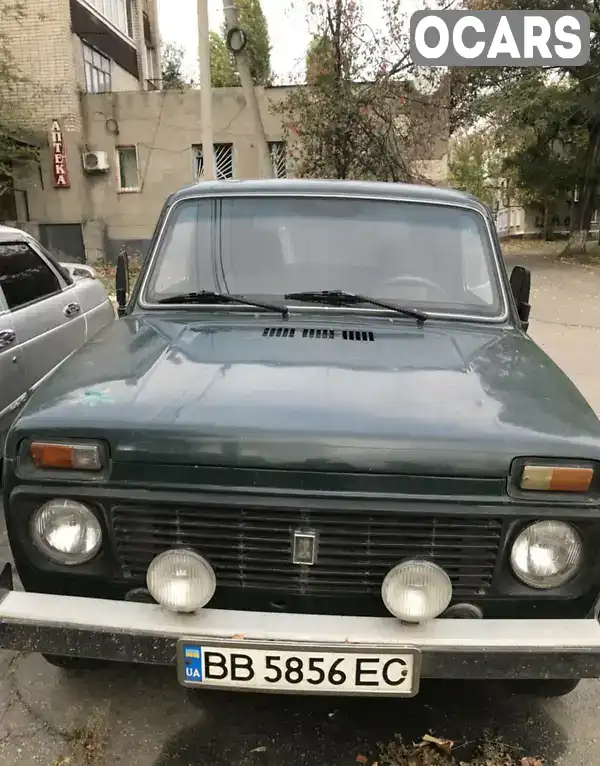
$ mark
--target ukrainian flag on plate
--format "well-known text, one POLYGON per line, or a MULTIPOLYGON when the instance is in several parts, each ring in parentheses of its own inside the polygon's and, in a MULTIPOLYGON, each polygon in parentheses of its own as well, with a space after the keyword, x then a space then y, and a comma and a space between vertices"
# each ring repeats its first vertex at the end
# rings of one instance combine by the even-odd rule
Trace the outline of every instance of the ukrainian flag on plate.
POLYGON ((189 680, 202 681, 203 679, 202 656, 202 650, 200 647, 191 645, 183 645, 184 670, 185 678, 189 680))

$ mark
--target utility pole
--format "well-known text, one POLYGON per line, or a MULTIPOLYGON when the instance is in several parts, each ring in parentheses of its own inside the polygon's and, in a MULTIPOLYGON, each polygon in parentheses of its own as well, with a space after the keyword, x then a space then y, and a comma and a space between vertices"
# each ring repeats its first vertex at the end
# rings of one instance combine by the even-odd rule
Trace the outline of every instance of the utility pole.
POLYGON ((215 180, 214 142, 213 137, 212 102, 212 88, 210 62, 210 44, 207 0, 197 0, 198 34, 198 54, 200 73, 200 88, 201 110, 203 169, 204 180, 215 180))
POLYGON ((261 171, 261 177, 270 178, 274 177, 274 170, 254 84, 251 73, 249 58, 245 48, 246 38, 244 31, 240 29, 237 11, 234 0, 223 0, 223 8, 227 30, 227 45, 230 51, 234 54, 244 96, 254 124, 254 131, 257 138, 257 146, 261 171))

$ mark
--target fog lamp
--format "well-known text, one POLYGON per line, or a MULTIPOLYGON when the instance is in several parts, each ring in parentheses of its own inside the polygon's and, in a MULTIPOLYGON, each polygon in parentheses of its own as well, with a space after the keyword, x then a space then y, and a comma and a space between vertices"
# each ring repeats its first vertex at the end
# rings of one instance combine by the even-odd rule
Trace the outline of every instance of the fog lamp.
POLYGON ((395 616, 403 621, 417 623, 432 619, 440 615, 448 606, 452 597, 452 587, 450 579, 444 570, 432 562, 423 560, 411 560, 399 564, 389 571, 382 584, 382 598, 387 609, 395 616))
POLYGON ((216 589, 216 579, 214 571, 209 563, 201 556, 193 551, 185 549, 171 549, 160 554, 150 563, 147 573, 147 586, 153 598, 167 609, 178 612, 193 612, 207 604, 213 596, 216 589))

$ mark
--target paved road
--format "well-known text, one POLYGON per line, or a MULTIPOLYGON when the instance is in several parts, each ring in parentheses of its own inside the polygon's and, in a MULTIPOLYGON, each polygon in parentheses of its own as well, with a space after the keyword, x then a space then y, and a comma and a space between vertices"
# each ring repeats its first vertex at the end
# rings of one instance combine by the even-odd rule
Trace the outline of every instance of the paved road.
MULTIPOLYGON (((500 738, 530 754, 542 755, 554 766, 582 766, 597 762, 597 712, 600 708, 600 682, 587 681, 566 698, 542 704, 525 698, 506 696, 499 687, 470 684, 425 685, 417 699, 403 702, 265 697, 208 693, 191 697, 177 684, 173 671, 123 668, 73 678, 47 665, 40 657, 0 654, 0 724, 0 762, 9 766, 40 764, 48 766, 70 763, 139 766, 254 766, 298 766, 306 764, 354 764, 358 753, 376 758, 378 744, 392 741, 397 733, 409 741, 430 730, 441 736, 473 742, 487 733, 488 738, 500 738)), ((534 338, 565 368, 600 413, 600 313, 595 306, 600 290, 600 269, 561 267, 529 257, 534 273, 533 319, 530 330, 534 338)), ((0 555, 9 549, 0 528, 0 555)))

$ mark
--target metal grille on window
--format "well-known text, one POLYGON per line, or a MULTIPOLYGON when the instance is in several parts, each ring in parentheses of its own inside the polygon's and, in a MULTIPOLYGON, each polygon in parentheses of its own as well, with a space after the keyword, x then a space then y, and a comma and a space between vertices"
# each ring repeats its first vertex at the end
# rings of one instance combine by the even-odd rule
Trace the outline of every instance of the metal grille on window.
MULTIPOLYGON (((219 180, 234 179, 234 164, 233 143, 218 143, 214 145, 215 176, 219 180)), ((195 177, 196 181, 202 180, 204 173, 204 163, 202 146, 194 146, 195 172, 195 177)))
POLYGON ((278 178, 285 178, 287 175, 287 163, 286 146, 285 142, 279 141, 275 141, 273 142, 269 142, 269 149, 275 175, 278 178))

